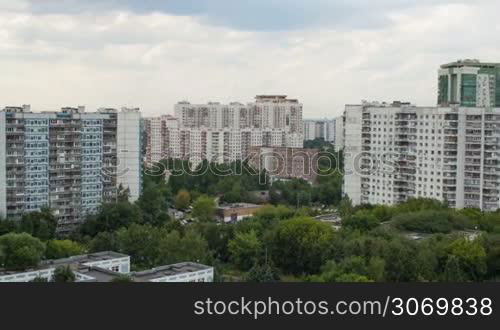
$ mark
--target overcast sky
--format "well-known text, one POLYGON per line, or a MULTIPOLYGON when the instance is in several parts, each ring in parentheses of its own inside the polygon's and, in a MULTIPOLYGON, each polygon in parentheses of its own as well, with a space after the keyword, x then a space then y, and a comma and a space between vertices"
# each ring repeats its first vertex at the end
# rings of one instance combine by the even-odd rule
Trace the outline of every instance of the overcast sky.
POLYGON ((492 0, 236 0, 0 0, 0 106, 30 104, 36 110, 53 110, 65 106, 86 105, 90 111, 100 107, 138 106, 147 116, 173 112, 173 105, 181 99, 201 104, 208 101, 251 101, 256 94, 287 94, 304 102, 304 116, 314 118, 339 116, 346 103, 359 103, 362 99, 385 101, 401 100, 423 105, 434 105, 436 101, 437 70, 439 65, 462 58, 477 58, 487 61, 500 61, 500 1, 492 0))

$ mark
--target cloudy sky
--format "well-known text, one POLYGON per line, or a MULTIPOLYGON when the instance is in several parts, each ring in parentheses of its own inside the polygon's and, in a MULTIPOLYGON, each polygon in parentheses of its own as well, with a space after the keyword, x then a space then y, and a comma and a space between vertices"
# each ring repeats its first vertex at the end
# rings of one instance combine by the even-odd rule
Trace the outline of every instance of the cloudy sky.
POLYGON ((86 105, 91 110, 103 106, 139 106, 146 115, 171 113, 176 102, 183 99, 196 103, 210 101, 251 101, 256 94, 280 93, 298 98, 305 104, 305 117, 331 117, 341 114, 346 103, 359 103, 362 99, 383 101, 402 100, 422 105, 433 105, 436 101, 437 68, 441 64, 463 58, 477 58, 487 61, 500 61, 500 1, 494 0, 191 0, 0 0, 0 106, 30 103, 35 110, 50 110, 66 106, 86 105))

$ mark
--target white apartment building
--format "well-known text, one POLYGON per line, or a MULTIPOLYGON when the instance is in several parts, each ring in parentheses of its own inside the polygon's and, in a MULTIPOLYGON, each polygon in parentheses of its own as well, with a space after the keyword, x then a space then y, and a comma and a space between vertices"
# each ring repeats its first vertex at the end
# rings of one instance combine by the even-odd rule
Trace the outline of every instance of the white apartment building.
POLYGON ((114 279, 121 276, 128 276, 133 282, 149 282, 153 283, 174 282, 214 282, 214 267, 192 262, 187 262, 164 266, 140 272, 131 272, 130 260, 130 256, 110 251, 106 251, 56 260, 49 260, 41 262, 39 266, 34 269, 28 269, 24 271, 9 271, 0 269, 0 283, 21 283, 31 282, 39 277, 49 281, 53 280, 54 273, 58 267, 69 267, 75 275, 75 282, 110 282, 114 279))
POLYGON ((345 112, 345 166, 344 193, 352 200, 354 205, 365 204, 378 204, 393 205, 414 197, 431 198, 447 202, 451 208, 477 208, 486 211, 494 211, 500 208, 500 108, 434 107, 417 107, 409 104, 399 103, 391 104, 365 103, 361 105, 347 105, 345 112))
POLYGON ((328 142, 334 143, 336 135, 335 134, 336 124, 336 120, 304 120, 304 140, 308 140, 323 139, 328 142))
POLYGON ((146 153, 146 164, 150 165, 161 159, 169 158, 189 160, 196 165, 205 159, 222 164, 245 159, 249 154, 250 148, 263 146, 276 147, 296 147, 301 148, 303 144, 303 125, 302 121, 303 107, 297 100, 289 99, 285 96, 276 96, 257 96, 256 101, 245 105, 241 103, 231 103, 227 105, 213 102, 199 105, 182 102, 175 105, 175 118, 168 116, 146 119, 145 129, 146 153))
POLYGON ((141 115, 138 109, 100 109, 96 112, 85 112, 85 107, 65 108, 58 112, 32 112, 29 106, 22 107, 6 107, 0 114, 0 218, 19 219, 23 213, 36 211, 45 206, 50 207, 58 218, 61 231, 69 230, 84 219, 87 214, 96 213, 103 201, 112 201, 116 197, 118 187, 129 188, 132 202, 138 199, 141 191, 141 146, 142 142, 141 125, 141 115))

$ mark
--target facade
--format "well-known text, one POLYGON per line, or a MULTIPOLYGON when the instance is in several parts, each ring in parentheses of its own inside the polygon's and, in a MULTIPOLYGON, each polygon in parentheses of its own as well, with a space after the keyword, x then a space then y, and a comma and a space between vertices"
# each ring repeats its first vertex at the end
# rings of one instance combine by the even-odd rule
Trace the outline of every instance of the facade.
POLYGON ((365 103, 361 105, 347 105, 345 113, 345 166, 344 193, 356 204, 380 204, 393 205, 414 198, 423 197, 447 202, 450 207, 459 208, 477 208, 486 211, 494 211, 500 208, 500 108, 436 107, 418 107, 405 103, 385 104, 365 103))
POLYGON ((227 204, 219 206, 216 210, 216 215, 219 220, 228 223, 234 223, 242 220, 246 218, 251 217, 258 211, 262 208, 262 206, 253 204, 245 203, 238 203, 234 204, 227 204))
POLYGON ((75 282, 110 282, 114 279, 121 276, 128 276, 134 282, 150 282, 154 283, 163 282, 213 282, 214 278, 214 268, 196 263, 188 262, 172 265, 164 266, 141 272, 131 272, 130 259, 128 255, 108 251, 85 255, 75 256, 63 259, 43 261, 36 269, 30 269, 20 272, 13 272, 0 269, 0 283, 31 282, 38 278, 43 278, 50 282, 53 278, 55 270, 59 267, 69 267, 75 275, 75 282))
POLYGON ((445 106, 453 104, 458 104, 465 107, 500 107, 500 63, 485 63, 478 60, 459 60, 459 61, 443 65, 439 71, 438 94, 438 105, 445 106))
MULTIPOLYGON (((145 149, 144 154, 146 165, 150 166, 160 161, 169 157, 170 138, 173 132, 178 126, 178 121, 172 116, 167 115, 165 116, 150 118, 145 118, 144 123, 144 145, 145 149)), ((173 139, 173 146, 179 143, 178 139, 173 139)))
POLYGON ((58 112, 33 113, 28 105, 23 107, 7 107, 0 114, 0 192, 0 217, 12 219, 19 219, 23 213, 36 211, 48 205, 59 219, 60 231, 69 230, 84 219, 86 215, 96 212, 103 201, 114 200, 119 186, 129 190, 132 202, 139 198, 141 186, 141 116, 138 109, 101 109, 92 113, 85 112, 85 107, 71 108, 63 108, 58 112))
POLYGON ((160 159, 167 158, 189 160, 195 164, 199 163, 204 160, 220 163, 227 163, 248 158, 250 147, 262 146, 281 147, 303 147, 303 140, 302 105, 296 100, 289 99, 285 96, 257 96, 256 101, 245 105, 241 103, 231 103, 227 105, 216 103, 196 105, 185 102, 178 103, 175 107, 175 118, 167 116, 146 119, 146 162, 149 166, 160 159))
POLYGON ((336 120, 304 120, 304 140, 309 140, 322 139, 328 142, 334 143, 336 135, 335 133, 336 129, 336 120))
POLYGON ((255 169, 260 171, 265 170, 271 181, 295 179, 302 179, 315 184, 319 170, 319 150, 315 149, 291 148, 279 148, 255 147, 250 150, 249 165, 255 169))

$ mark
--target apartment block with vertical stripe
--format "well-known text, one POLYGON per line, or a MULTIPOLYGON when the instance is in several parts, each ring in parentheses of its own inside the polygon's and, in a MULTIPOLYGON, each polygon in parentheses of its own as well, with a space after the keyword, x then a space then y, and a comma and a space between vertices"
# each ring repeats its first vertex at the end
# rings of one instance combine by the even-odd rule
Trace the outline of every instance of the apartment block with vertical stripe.
POLYGON ((33 112, 29 106, 7 107, 0 112, 0 182, 0 216, 9 219, 18 219, 25 213, 39 210, 46 206, 51 208, 59 220, 59 231, 70 231, 88 215, 97 212, 102 203, 116 199, 118 187, 130 190, 131 201, 137 200, 141 192, 141 173, 142 169, 141 150, 141 115, 138 109, 100 109, 96 112, 86 112, 84 107, 66 108, 52 112, 33 112))

